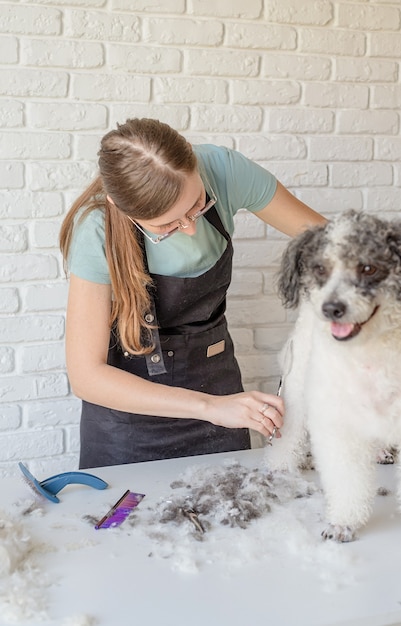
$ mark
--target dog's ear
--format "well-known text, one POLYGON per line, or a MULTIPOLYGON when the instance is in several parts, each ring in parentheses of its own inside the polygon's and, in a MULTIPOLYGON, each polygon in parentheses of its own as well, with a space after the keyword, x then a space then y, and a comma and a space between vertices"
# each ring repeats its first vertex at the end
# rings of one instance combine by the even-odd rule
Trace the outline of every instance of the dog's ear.
POLYGON ((401 221, 395 221, 390 223, 390 227, 387 236, 387 241, 388 247, 397 266, 400 267, 401 261, 401 221))
POLYGON ((304 267, 303 258, 307 253, 316 238, 320 236, 325 229, 325 226, 320 226, 307 229, 290 241, 283 255, 280 268, 278 274, 278 292, 284 306, 288 308, 296 308, 299 304, 301 294, 303 269, 304 267))

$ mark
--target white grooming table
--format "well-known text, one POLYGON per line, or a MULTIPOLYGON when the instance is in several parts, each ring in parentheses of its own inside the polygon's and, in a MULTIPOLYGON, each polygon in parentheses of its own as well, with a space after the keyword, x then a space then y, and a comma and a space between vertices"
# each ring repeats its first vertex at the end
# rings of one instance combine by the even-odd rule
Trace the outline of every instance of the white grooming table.
MULTIPOLYGON (((207 562, 194 572, 175 568, 171 557, 162 558, 155 553, 155 540, 125 521, 118 529, 98 530, 82 518, 86 514, 102 516, 127 489, 147 495, 136 510, 140 520, 141 507, 151 507, 171 492, 170 486, 188 467, 218 465, 233 459, 252 469, 263 463, 264 450, 257 450, 94 469, 88 471, 106 480, 110 487, 102 492, 85 486, 68 486, 59 493, 61 504, 44 501, 42 515, 21 515, 22 501, 32 499, 28 487, 18 478, 0 481, 1 511, 22 521, 34 541, 48 546, 34 558, 38 566, 37 581, 42 575, 51 585, 42 588, 49 617, 43 620, 34 618, 17 622, 21 626, 183 626, 379 626, 401 626, 401 514, 397 513, 394 486, 396 470, 391 466, 377 466, 379 484, 392 490, 388 496, 377 496, 372 517, 355 542, 341 545, 321 540, 319 534, 325 523, 316 517, 316 505, 305 524, 305 545, 295 550, 287 545, 282 528, 270 555, 267 548, 244 559, 244 563, 233 565, 228 557, 237 550, 229 533, 220 532, 218 544, 220 552, 227 554, 228 561, 207 562)), ((252 533, 252 523, 246 530, 236 529, 236 533, 252 533)), ((0 626, 8 626, 6 622, 0 610, 0 626)), ((198 541, 197 554, 202 556, 202 546, 198 541)), ((308 510, 308 502, 304 501, 302 510, 308 510)), ((210 556, 214 549, 206 543, 210 556)))

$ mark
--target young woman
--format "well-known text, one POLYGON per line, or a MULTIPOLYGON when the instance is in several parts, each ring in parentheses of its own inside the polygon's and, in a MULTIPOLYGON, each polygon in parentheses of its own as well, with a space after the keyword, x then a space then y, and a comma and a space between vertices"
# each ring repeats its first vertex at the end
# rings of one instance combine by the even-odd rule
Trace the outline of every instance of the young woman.
POLYGON ((74 393, 82 399, 80 468, 85 468, 250 448, 249 428, 268 436, 279 436, 284 412, 281 398, 258 391, 244 392, 225 317, 226 293, 231 279, 233 218, 239 208, 247 208, 265 222, 291 236, 325 219, 294 197, 267 171, 235 151, 210 145, 191 146, 183 137, 167 125, 153 119, 131 119, 103 137, 99 153, 99 176, 76 201, 64 221, 60 236, 61 249, 70 273, 66 344, 68 376, 74 393))

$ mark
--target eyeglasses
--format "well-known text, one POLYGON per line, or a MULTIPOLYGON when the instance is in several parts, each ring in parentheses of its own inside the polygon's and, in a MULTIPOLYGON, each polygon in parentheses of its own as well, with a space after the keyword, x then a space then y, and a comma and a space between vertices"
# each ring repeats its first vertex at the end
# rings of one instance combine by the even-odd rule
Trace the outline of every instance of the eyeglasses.
MULTIPOLYGON (((144 236, 152 243, 156 245, 180 231, 188 228, 188 223, 186 226, 180 219, 176 220, 178 225, 167 232, 154 238, 145 231, 134 219, 127 215, 129 219, 144 236)), ((212 189, 210 187, 211 197, 206 192, 206 199, 207 201, 204 207, 198 210, 191 216, 190 212, 185 215, 185 219, 191 222, 194 222, 202 216, 217 203, 217 198, 212 189)))

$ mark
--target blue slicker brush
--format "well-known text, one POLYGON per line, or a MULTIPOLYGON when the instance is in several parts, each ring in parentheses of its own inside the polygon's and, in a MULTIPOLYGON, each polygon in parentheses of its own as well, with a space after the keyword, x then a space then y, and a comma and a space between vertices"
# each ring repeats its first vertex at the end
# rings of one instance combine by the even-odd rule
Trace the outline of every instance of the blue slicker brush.
POLYGON ((76 471, 66 472, 52 476, 40 482, 33 476, 22 462, 19 462, 19 466, 24 476, 27 483, 34 492, 55 503, 59 503, 60 501, 56 494, 69 484, 80 484, 87 485, 96 489, 102 490, 108 487, 108 483, 97 477, 88 473, 76 471))

